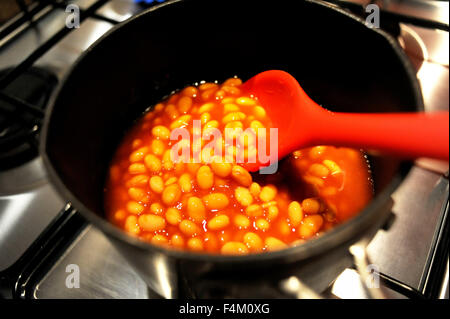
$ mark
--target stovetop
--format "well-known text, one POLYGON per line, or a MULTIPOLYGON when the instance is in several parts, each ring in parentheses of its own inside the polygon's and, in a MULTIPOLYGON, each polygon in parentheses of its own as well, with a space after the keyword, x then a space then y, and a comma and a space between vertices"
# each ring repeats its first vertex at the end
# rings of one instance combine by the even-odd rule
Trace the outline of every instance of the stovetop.
MULTIPOLYGON (((39 156, 16 167, 0 170, 0 297, 17 298, 157 298, 99 230, 89 224, 73 209, 59 197, 47 179, 39 156), (80 270, 80 288, 67 288, 66 281, 71 265, 77 265, 80 270)), ((372 264, 379 270, 385 295, 390 298, 448 298, 448 163, 420 159, 393 196, 394 203, 393 210, 394 219, 389 227, 378 232, 366 249, 372 264)), ((23 71, 31 67, 51 73, 60 81, 77 57, 97 39, 116 24, 160 1, 152 1, 114 0, 79 0, 69 2, 80 6, 82 21, 80 27, 72 30, 65 28, 67 2, 63 1, 42 1, 35 10, 34 23, 20 17, 0 28, 0 71, 16 67, 23 71)), ((449 110, 448 2, 412 1, 407 5, 401 1, 384 1, 377 3, 400 27, 396 36, 415 66, 422 88, 426 110, 449 110)), ((348 267, 322 295, 331 298, 368 298, 357 270, 348 267)), ((355 12, 360 12, 369 1, 329 1, 355 12)), ((12 100, 6 100, 25 112, 34 113, 26 97, 12 100)), ((30 126, 26 142, 33 146, 35 135, 39 128, 38 120, 30 126)), ((0 77, 0 94, 9 82, 0 77)), ((0 141, 4 129, 0 125, 0 141)))

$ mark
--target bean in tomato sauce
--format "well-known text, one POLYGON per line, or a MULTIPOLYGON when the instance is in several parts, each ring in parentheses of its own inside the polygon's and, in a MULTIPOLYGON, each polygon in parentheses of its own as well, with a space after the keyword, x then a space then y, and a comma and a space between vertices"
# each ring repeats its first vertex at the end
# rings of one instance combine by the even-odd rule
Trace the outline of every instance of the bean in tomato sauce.
MULTIPOLYGON (((278 173, 269 175, 251 174, 237 162, 236 157, 240 148, 222 137, 213 142, 224 152, 217 157, 208 146, 208 141, 202 139, 200 145, 188 145, 193 154, 196 149, 200 155, 199 163, 193 160, 173 161, 171 150, 177 142, 170 138, 174 129, 185 128, 193 135, 197 129, 193 122, 199 120, 201 136, 215 129, 222 132, 227 128, 244 130, 249 128, 255 133, 254 139, 265 133, 259 129, 272 127, 270 120, 256 97, 241 93, 241 79, 231 78, 222 83, 205 83, 187 87, 173 94, 143 115, 127 133, 121 142, 111 162, 105 188, 105 210, 109 220, 129 234, 156 245, 161 245, 168 248, 215 254, 243 254, 273 251, 300 244, 306 240, 313 238, 356 215, 372 198, 372 187, 368 165, 363 153, 353 149, 330 146, 317 146, 296 151, 280 162, 278 173)), ((240 139, 245 159, 258 153, 251 135, 244 138, 238 134, 233 141, 240 139)))

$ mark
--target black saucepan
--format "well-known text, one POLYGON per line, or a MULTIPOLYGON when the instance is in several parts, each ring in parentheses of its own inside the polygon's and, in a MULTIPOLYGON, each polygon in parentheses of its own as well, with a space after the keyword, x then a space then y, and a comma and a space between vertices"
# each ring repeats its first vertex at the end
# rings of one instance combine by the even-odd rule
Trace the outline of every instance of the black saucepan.
POLYGON ((277 295, 279 281, 295 274, 314 288, 326 284, 326 274, 317 275, 317 270, 333 268, 325 272, 332 278, 347 265, 341 261, 350 245, 384 223, 389 213, 390 195, 409 171, 410 163, 383 156, 369 156, 374 183, 375 199, 358 216, 321 236, 300 246, 272 253, 233 257, 199 254, 168 250, 141 242, 112 225, 104 219, 103 196, 106 172, 113 153, 124 133, 147 107, 156 103, 172 91, 201 80, 222 80, 236 75, 245 80, 263 70, 280 69, 291 73, 314 100, 333 111, 364 112, 414 111, 422 108, 422 98, 414 72, 406 57, 394 40, 383 32, 367 27, 363 21, 329 5, 315 1, 211 0, 168 1, 122 23, 103 36, 80 57, 62 83, 48 108, 42 133, 42 155, 51 180, 63 197, 94 225, 103 231, 152 288, 163 297, 194 296, 200 297, 241 296, 253 297, 277 295))

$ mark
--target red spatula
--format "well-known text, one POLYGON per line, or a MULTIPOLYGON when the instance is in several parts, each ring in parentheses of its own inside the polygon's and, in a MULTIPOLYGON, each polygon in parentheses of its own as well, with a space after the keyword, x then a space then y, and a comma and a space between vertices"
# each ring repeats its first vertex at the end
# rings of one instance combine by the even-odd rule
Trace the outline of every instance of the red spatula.
MULTIPOLYGON (((337 113, 331 112, 321 107, 307 96, 294 77, 284 71, 272 70, 256 75, 243 84, 243 90, 257 97, 260 103, 265 109, 272 122, 274 128, 278 128, 278 158, 280 159, 295 150, 315 145, 333 145, 375 150, 395 155, 404 158, 426 157, 447 160, 449 159, 449 112, 383 113, 364 114, 360 113, 337 113)), ((244 164, 249 170, 255 171, 264 164, 244 164)))

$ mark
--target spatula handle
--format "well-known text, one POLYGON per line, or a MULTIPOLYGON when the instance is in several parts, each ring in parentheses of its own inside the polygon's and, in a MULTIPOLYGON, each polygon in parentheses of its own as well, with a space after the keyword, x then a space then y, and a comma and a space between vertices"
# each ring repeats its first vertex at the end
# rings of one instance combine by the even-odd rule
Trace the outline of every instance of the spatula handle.
POLYGON ((323 144, 342 145, 370 150, 377 150, 406 158, 426 157, 447 160, 449 159, 449 112, 415 113, 386 113, 382 114, 334 113, 326 111, 326 116, 322 115, 316 124, 320 126, 314 136, 314 143, 318 145, 323 144))

